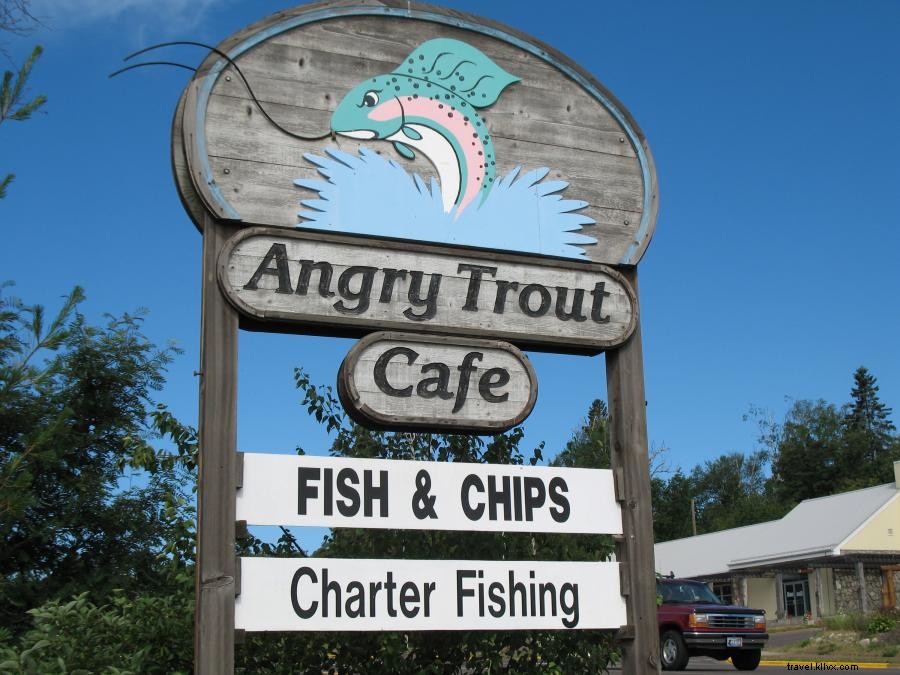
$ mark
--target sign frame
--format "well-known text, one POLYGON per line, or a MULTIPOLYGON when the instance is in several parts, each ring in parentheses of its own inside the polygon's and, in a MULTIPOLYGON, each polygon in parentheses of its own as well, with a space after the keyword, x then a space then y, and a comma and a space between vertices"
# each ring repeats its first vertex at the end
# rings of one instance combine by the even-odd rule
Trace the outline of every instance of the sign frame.
POLYGON ((265 226, 243 227, 226 242, 218 259, 218 282, 222 293, 241 316, 240 327, 246 330, 347 337, 360 337, 375 331, 418 332, 422 334, 459 335, 466 337, 508 341, 522 349, 592 355, 623 344, 632 335, 639 320, 639 308, 636 295, 630 283, 622 273, 607 265, 525 254, 492 251, 470 247, 444 245, 383 238, 376 239, 348 234, 324 233, 265 226), (605 275, 621 286, 628 300, 631 312, 627 326, 618 339, 567 337, 555 338, 551 335, 531 335, 523 331, 511 331, 431 325, 424 322, 415 324, 338 316, 326 317, 317 314, 258 309, 242 299, 231 287, 228 279, 230 262, 237 248, 252 237, 266 237, 333 244, 382 251, 456 258, 470 262, 495 262, 569 272, 605 275))
MULTIPOLYGON (((203 236, 199 445, 196 612, 195 631, 195 671, 200 674, 233 673, 235 634, 234 612, 235 594, 240 592, 240 570, 235 558, 234 490, 236 483, 236 383, 238 330, 299 332, 276 322, 259 322, 239 313, 216 284, 216 259, 238 227, 248 225, 216 198, 220 187, 203 151, 205 140, 196 104, 206 96, 204 79, 225 75, 229 51, 278 22, 295 20, 300 22, 352 14, 427 20, 491 35, 528 48, 566 72, 576 82, 585 83, 616 108, 632 132, 626 138, 643 158, 644 205, 637 233, 615 268, 633 285, 635 326, 630 338, 606 352, 613 468, 617 475, 623 511, 623 535, 616 548, 623 575, 621 591, 627 595, 627 623, 619 632, 623 672, 629 675, 659 670, 658 631, 656 625, 652 530, 643 365, 636 268, 655 228, 658 206, 656 173, 647 142, 628 111, 592 76, 560 52, 526 34, 499 23, 447 9, 399 0, 381 0, 375 5, 362 0, 349 6, 326 1, 283 11, 234 34, 208 55, 178 102, 172 129, 172 162, 179 194, 186 210, 203 236)), ((325 334, 321 327, 310 326, 309 334, 325 334)), ((357 335, 361 332, 348 330, 343 335, 357 335)))
POLYGON ((341 364, 337 380, 339 398, 349 416, 364 426, 381 430, 414 431, 436 431, 452 433, 501 433, 521 424, 532 412, 537 399, 539 384, 531 362, 518 348, 507 342, 496 340, 483 340, 453 336, 392 332, 376 332, 361 338, 351 349, 341 364), (443 421, 430 417, 410 415, 400 420, 383 415, 364 402, 353 377, 353 371, 360 356, 370 345, 382 341, 397 341, 466 347, 485 350, 508 352, 522 366, 529 383, 529 397, 521 411, 511 418, 504 420, 489 420, 472 423, 463 419, 455 420, 451 418, 443 421))

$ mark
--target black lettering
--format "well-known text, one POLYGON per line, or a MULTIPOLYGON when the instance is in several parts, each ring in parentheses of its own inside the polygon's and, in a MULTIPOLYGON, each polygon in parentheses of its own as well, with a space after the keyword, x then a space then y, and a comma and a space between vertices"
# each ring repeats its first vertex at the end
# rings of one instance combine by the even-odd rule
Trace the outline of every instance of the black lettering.
POLYGON ((378 268, 367 266, 350 266, 340 276, 338 282, 338 290, 342 299, 332 305, 337 311, 346 314, 362 314, 368 309, 374 276, 378 268), (359 275, 359 286, 357 290, 351 290, 351 281, 359 275), (358 301, 354 307, 350 307, 343 301, 358 301))
POLYGON ((388 518, 388 471, 384 470, 379 471, 380 483, 378 486, 373 485, 373 471, 364 470, 364 517, 372 517, 373 511, 373 502, 378 500, 380 509, 380 518, 388 518))
POLYGON ((393 579, 393 573, 389 570, 386 574, 386 580, 384 587, 387 594, 387 613, 392 618, 397 616, 397 612, 394 606, 394 591, 396 588, 396 583, 393 579))
POLYGON ((527 316, 534 318, 542 316, 548 312, 551 302, 551 295, 547 288, 539 284, 529 284, 523 288, 519 296, 519 306, 522 312, 527 316), (540 304, 537 309, 532 310, 530 304, 530 298, 536 292, 540 297, 540 304))
POLYGON ((393 295, 393 291, 395 283, 398 279, 405 279, 408 270, 402 269, 384 268, 382 271, 384 277, 381 292, 379 298, 379 303, 387 303, 391 301, 393 295))
POLYGON ((516 616, 516 609, 515 594, 519 592, 521 600, 521 616, 527 616, 527 590, 525 584, 520 582, 516 582, 514 572, 510 570, 509 575, 509 615, 513 617, 516 616))
POLYGON ((509 290, 518 290, 519 282, 499 280, 496 282, 497 288, 493 312, 497 314, 502 314, 505 312, 506 298, 509 290))
POLYGON ((501 403, 506 401, 509 396, 508 392, 501 394, 494 394, 492 390, 506 385, 510 379, 510 375, 507 370, 499 367, 489 369, 483 373, 479 380, 479 393, 485 401, 493 403, 501 403))
POLYGON ((415 314, 411 308, 407 308, 403 313, 408 319, 415 321, 424 321, 433 318, 436 314, 436 304, 439 292, 442 276, 441 274, 431 274, 427 298, 421 299, 421 285, 424 273, 421 271, 411 271, 411 279, 408 291, 408 300, 415 307, 425 307, 425 311, 421 314, 415 314))
POLYGON ((324 262, 315 263, 311 260, 300 260, 301 267, 295 292, 298 296, 307 294, 311 279, 311 275, 314 270, 319 272, 319 277, 318 292, 321 297, 331 297, 335 295, 331 288, 331 281, 333 274, 333 268, 328 262, 324 262))
POLYGON ((307 500, 317 498, 318 494, 318 488, 314 485, 308 483, 319 480, 321 472, 320 468, 304 467, 298 467, 298 515, 307 515, 307 500))
POLYGON ((497 508, 498 504, 502 504, 504 508, 504 520, 508 521, 512 519, 510 476, 502 476, 502 489, 498 489, 496 476, 488 475, 488 497, 489 519, 493 521, 497 520, 497 508))
POLYGON ((523 479, 524 487, 524 495, 525 517, 525 521, 532 521, 534 510, 542 507, 545 502, 546 496, 546 491, 542 479, 535 477, 526 477, 523 479))
POLYGON ((358 581, 352 581, 348 583, 346 588, 347 596, 345 603, 345 613, 348 618, 366 617, 365 602, 365 589, 362 583, 358 581))
POLYGON ((355 486, 359 485, 359 478, 355 470, 350 468, 344 468, 339 471, 337 475, 337 492, 345 499, 337 501, 337 507, 340 514, 346 517, 350 517, 354 516, 358 513, 360 505, 360 498, 359 493, 355 486))
POLYGON ((323 472, 324 473, 323 490, 323 509, 324 515, 329 516, 333 515, 333 468, 325 468, 323 472))
POLYGON ((277 277, 278 281, 277 293, 291 293, 291 284, 285 243, 273 243, 249 281, 242 288, 246 290, 257 290, 259 282, 263 275, 277 277), (275 267, 271 269, 270 264, 275 261, 275 267))
POLYGON ((312 617, 316 611, 318 604, 316 601, 311 601, 309 607, 304 609, 300 604, 300 600, 298 592, 300 580, 304 576, 308 577, 313 584, 318 582, 317 576, 313 570, 309 567, 304 566, 298 569, 293 576, 291 586, 291 598, 292 606, 296 614, 302 619, 308 619, 312 617))
POLYGON ((558 523, 562 523, 568 520, 570 513, 570 504, 565 494, 568 490, 567 485, 564 479, 560 477, 553 477, 549 483, 549 495, 550 501, 554 503, 555 507, 550 508, 551 517, 558 523))
POLYGON ((502 594, 503 588, 502 583, 494 582, 489 585, 488 594, 491 601, 489 611, 493 617, 498 618, 502 617, 506 610, 506 605, 505 600, 502 594))
POLYGON ((335 617, 341 617, 341 607, 342 603, 341 592, 341 587, 338 581, 328 581, 328 568, 323 568, 323 572, 321 592, 322 614, 323 618, 330 616, 329 615, 328 593, 332 593, 334 598, 335 617))
POLYGON ((491 276, 495 276, 498 268, 491 266, 464 264, 460 263, 458 267, 457 273, 466 272, 470 273, 466 297, 466 301, 462 308, 463 311, 477 311, 478 307, 477 305, 483 273, 487 272, 491 276))
POLYGON ((430 608, 431 594, 435 591, 436 587, 436 582, 426 582, 423 587, 424 593, 424 609, 423 613, 424 617, 430 617, 430 608))
POLYGON ((557 616, 557 610, 556 589, 553 583, 548 582, 539 584, 539 590, 540 596, 539 600, 540 604, 540 616, 546 616, 546 606, 545 599, 549 591, 550 604, 552 608, 551 610, 552 616, 557 616))
POLYGON ((573 320, 577 322, 582 322, 588 319, 582 312, 582 305, 584 297, 584 289, 574 289, 571 311, 566 312, 565 307, 568 291, 567 287, 556 287, 557 295, 557 299, 555 307, 556 317, 563 321, 573 320))
POLYGON ((407 360, 407 364, 410 365, 418 358, 419 354, 413 350, 405 347, 394 347, 384 352, 376 361, 373 371, 375 383, 382 392, 390 396, 399 397, 411 397, 413 388, 412 385, 399 389, 392 386, 388 381, 386 371, 389 362, 396 356, 405 356, 407 360))
POLYGON ((559 600, 561 608, 567 617, 562 619, 562 623, 568 628, 573 628, 578 625, 579 619, 578 585, 568 582, 563 584, 560 590, 560 596, 559 600), (565 598, 567 592, 570 596, 570 601, 567 602, 565 598))
POLYGON ((483 354, 479 352, 469 352, 465 356, 461 365, 457 367, 460 373, 455 402, 451 413, 456 413, 463 407, 468 391, 469 383, 472 373, 475 369, 473 363, 483 359, 483 354))
POLYGON ((476 577, 476 573, 475 570, 457 570, 457 616, 461 618, 464 614, 463 605, 463 599, 466 597, 474 597, 475 592, 471 589, 463 587, 463 581, 466 579, 472 579, 476 577))
POLYGON ((453 398, 453 393, 449 391, 450 369, 446 364, 439 362, 423 365, 420 373, 425 374, 430 371, 437 371, 438 375, 434 377, 424 378, 418 383, 416 390, 418 396, 427 399, 433 398, 436 396, 444 400, 453 398), (430 388, 432 384, 435 388, 430 388))
POLYGON ((484 504, 479 504, 473 507, 470 498, 470 494, 473 489, 478 492, 483 494, 485 490, 482 480, 476 474, 468 474, 462 482, 461 491, 461 505, 465 514, 470 520, 477 521, 483 516, 485 508, 484 504))
POLYGON ((420 610, 418 606, 420 599, 417 586, 412 582, 405 582, 401 588, 400 593, 400 605, 403 615, 408 618, 413 618, 417 616, 420 610))
POLYGON ((591 316, 592 320, 597 323, 608 323, 610 320, 610 315, 602 316, 602 307, 604 298, 608 297, 612 294, 605 292, 605 282, 597 282, 591 293, 593 297, 591 316))
POLYGON ((522 520, 522 484, 520 475, 512 478, 513 492, 513 498, 512 500, 514 512, 513 519, 518 522, 522 520))

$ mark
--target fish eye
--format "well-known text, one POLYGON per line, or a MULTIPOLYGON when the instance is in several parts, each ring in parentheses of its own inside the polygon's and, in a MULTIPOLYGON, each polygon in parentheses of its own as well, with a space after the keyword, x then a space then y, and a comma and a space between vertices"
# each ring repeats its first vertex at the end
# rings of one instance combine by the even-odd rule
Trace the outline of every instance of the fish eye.
POLYGON ((365 93, 363 97, 363 105, 367 107, 374 107, 379 102, 379 98, 377 92, 370 90, 365 93))

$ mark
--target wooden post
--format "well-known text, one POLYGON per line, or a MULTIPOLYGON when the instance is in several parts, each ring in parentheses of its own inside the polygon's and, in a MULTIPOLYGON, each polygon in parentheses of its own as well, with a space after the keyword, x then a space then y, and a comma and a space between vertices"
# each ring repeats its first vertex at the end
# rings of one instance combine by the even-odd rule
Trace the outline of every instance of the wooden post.
POLYGON ((858 579, 859 589, 860 612, 865 616, 868 612, 868 602, 866 590, 866 586, 864 569, 864 565, 863 561, 859 560, 856 563, 856 570, 858 579))
POLYGON ((236 397, 238 321, 236 312, 226 301, 217 284, 217 255, 235 227, 216 222, 211 216, 205 216, 203 230, 200 383, 198 497, 197 514, 197 562, 195 632, 195 672, 199 675, 222 675, 234 672, 235 536, 236 397))
MULTIPOLYGON (((623 566, 628 583, 627 614, 629 625, 634 629, 625 632, 626 639, 622 643, 622 670, 627 675, 659 672, 660 668, 651 502, 641 330, 639 318, 634 331, 626 344, 606 353, 607 388, 609 401, 612 468, 618 477, 623 498, 623 540, 617 547, 617 558, 623 566)), ((621 270, 634 289, 637 309, 639 305, 636 267, 621 270)))
POLYGON ((823 614, 823 602, 822 595, 821 572, 821 568, 816 566, 815 571, 815 617, 817 621, 822 619, 823 614))
POLYGON ((777 572, 775 576, 776 608, 776 619, 781 620, 785 615, 784 591, 783 576, 782 572, 777 572))

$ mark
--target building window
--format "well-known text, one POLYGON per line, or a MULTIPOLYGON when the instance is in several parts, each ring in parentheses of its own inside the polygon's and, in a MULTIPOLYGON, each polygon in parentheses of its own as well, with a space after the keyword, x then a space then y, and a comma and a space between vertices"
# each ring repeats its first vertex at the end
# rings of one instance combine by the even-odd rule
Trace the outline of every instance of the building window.
POLYGON ((732 583, 730 582, 712 582, 712 590, 723 603, 727 605, 733 604, 733 596, 732 583))

